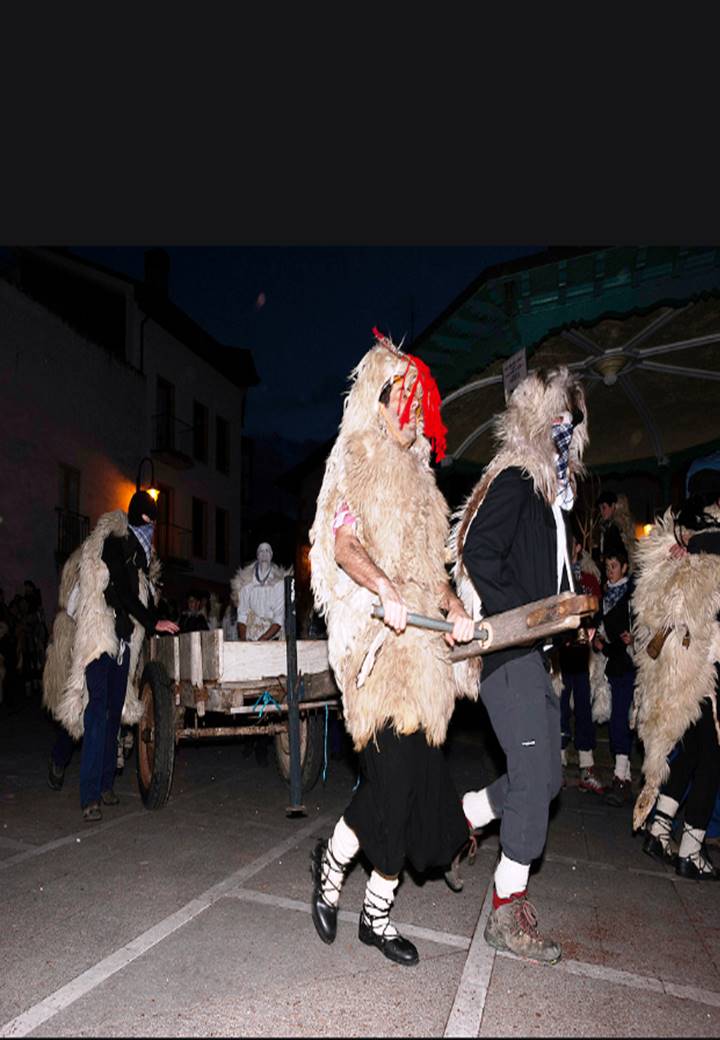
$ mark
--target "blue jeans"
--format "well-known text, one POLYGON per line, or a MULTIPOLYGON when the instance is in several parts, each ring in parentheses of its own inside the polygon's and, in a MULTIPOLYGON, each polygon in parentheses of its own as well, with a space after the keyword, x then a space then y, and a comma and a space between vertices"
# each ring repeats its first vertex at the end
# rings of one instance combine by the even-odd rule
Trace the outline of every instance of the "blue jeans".
MULTIPOLYGON (((101 792, 112 790, 117 760, 117 739, 126 692, 130 653, 129 646, 125 651, 122 665, 105 653, 86 667, 85 675, 89 693, 89 699, 85 710, 80 773, 80 801, 83 808, 92 802, 100 801, 101 792)), ((74 745, 72 739, 63 728, 52 751, 52 758, 58 767, 65 768, 70 760, 74 745)))
POLYGON ((589 672, 562 673, 563 687, 561 695, 561 717, 562 749, 566 748, 571 739, 571 717, 570 698, 573 697, 574 704, 575 726, 574 747, 579 751, 587 751, 594 750, 596 746, 596 730, 592 717, 589 672))
POLYGON ((632 702, 635 682, 635 674, 634 670, 619 676, 608 677, 611 693, 611 713, 608 725, 609 742, 611 754, 616 755, 620 754, 630 756, 632 743, 632 733, 629 723, 629 713, 632 702))

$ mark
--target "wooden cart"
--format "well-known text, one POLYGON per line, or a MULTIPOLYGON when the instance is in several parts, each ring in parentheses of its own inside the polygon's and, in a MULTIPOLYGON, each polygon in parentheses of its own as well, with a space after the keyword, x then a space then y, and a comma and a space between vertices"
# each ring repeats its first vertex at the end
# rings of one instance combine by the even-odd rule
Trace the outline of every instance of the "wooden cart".
MULTIPOLYGON (((144 712, 138 727, 137 773, 141 796, 147 809, 162 808, 170 794, 176 745, 182 740, 264 733, 273 735, 279 772, 290 785, 289 813, 303 813, 302 794, 316 783, 323 760, 325 727, 330 710, 340 710, 341 699, 328 664, 326 640, 296 641, 293 578, 286 578, 286 642, 224 642, 221 630, 151 638, 140 689, 144 712), (205 725, 205 716, 209 712, 229 716, 233 724, 205 725), (186 724, 189 709, 192 724, 186 724)), ((478 621, 474 643, 455 647, 447 656, 454 662, 510 646, 530 644, 577 628, 599 608, 595 597, 565 592, 478 621)), ((450 622, 409 614, 407 623, 441 631, 452 631, 450 622)), ((384 615, 381 607, 372 608, 378 620, 384 615)))
POLYGON ((309 791, 316 782, 323 764, 325 730, 329 712, 340 709, 340 697, 328 664, 327 641, 224 642, 222 630, 154 637, 150 638, 139 692, 144 710, 137 732, 137 778, 144 807, 157 810, 166 804, 171 790, 176 747, 180 743, 220 737, 251 736, 265 734, 272 735, 279 774, 291 785, 291 811, 302 812, 302 791, 309 791), (292 743, 298 744, 297 775, 293 786, 292 743), (227 717, 217 725, 219 715, 227 717), (293 722, 297 731, 293 741, 293 722))

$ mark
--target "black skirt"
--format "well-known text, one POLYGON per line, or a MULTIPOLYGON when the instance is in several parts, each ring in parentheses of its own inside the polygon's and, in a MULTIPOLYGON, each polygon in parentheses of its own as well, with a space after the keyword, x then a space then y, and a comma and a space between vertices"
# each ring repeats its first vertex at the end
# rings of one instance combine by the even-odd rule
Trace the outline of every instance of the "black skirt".
POLYGON ((442 749, 429 746, 422 730, 406 736, 398 736, 389 725, 377 733, 377 747, 372 739, 359 755, 361 774, 360 783, 344 816, 347 825, 355 831, 362 850, 376 869, 387 876, 398 875, 407 858, 418 872, 435 867, 447 868, 455 854, 468 838, 468 825, 442 749))

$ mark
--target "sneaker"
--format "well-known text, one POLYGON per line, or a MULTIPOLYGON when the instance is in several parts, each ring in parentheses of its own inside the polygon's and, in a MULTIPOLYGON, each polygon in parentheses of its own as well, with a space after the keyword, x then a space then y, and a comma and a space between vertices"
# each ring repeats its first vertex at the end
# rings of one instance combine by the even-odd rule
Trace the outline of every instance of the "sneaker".
POLYGON ((102 814, 99 801, 90 803, 82 809, 83 818, 85 822, 94 822, 102 819, 102 814))
POLYGON ((525 898, 520 897, 504 904, 492 911, 485 926, 484 937, 488 944, 501 951, 509 951, 522 958, 554 965, 561 958, 561 947, 552 940, 542 937, 537 930, 537 913, 534 906, 525 898))
POLYGON ((110 790, 101 792, 101 800, 104 805, 113 806, 118 805, 120 801, 118 796, 112 788, 110 790))
POLYGON ((628 780, 621 780, 617 775, 613 776, 612 786, 605 793, 603 799, 604 804, 610 805, 616 807, 621 807, 631 800, 632 794, 631 782, 628 780))
POLYGON ((578 783, 578 788, 583 791, 589 791, 596 794, 601 795, 605 792, 605 788, 598 778, 593 767, 588 767, 580 769, 580 779, 578 783))

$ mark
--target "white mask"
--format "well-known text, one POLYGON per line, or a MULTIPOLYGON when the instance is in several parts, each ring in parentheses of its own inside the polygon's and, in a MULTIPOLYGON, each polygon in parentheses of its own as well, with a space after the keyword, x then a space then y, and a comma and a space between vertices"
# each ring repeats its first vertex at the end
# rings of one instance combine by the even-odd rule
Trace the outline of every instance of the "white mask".
POLYGON ((271 563, 273 556, 273 552, 271 546, 267 543, 260 543, 257 548, 256 554, 256 558, 259 563, 267 565, 271 563))
POLYGON ((267 543, 260 543, 257 548, 256 555, 256 573, 262 578, 266 577, 270 570, 273 554, 271 546, 267 543))

